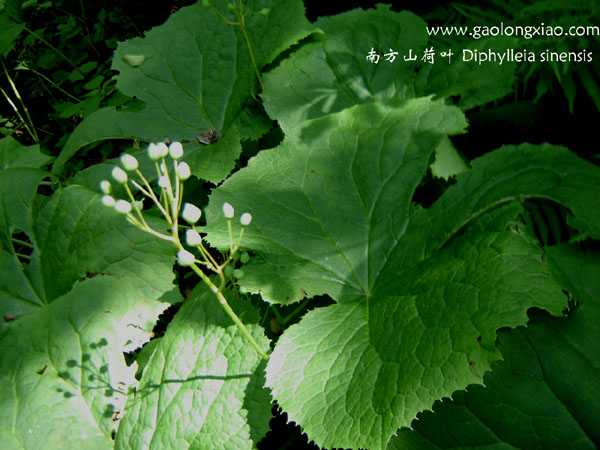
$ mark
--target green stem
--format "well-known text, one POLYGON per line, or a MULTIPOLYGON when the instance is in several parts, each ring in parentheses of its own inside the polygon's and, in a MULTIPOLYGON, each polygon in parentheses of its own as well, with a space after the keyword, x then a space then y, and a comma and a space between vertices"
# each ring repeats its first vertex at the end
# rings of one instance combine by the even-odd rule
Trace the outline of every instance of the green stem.
MULTIPOLYGON (((221 306, 237 327, 243 336, 250 344, 260 356, 263 359, 268 359, 268 355, 264 352, 239 317, 231 307, 222 293, 214 284, 206 274, 195 263, 191 265, 192 270, 196 273, 215 296, 221 306)), ((174 228, 172 234, 172 239, 175 244, 178 251, 185 250, 181 243, 176 228, 174 228)))
POLYGON ((240 6, 238 17, 239 26, 242 33, 247 46, 248 50, 258 81, 262 91, 264 91, 264 86, 260 72, 257 63, 253 48, 251 44, 249 36, 246 29, 245 22, 244 12, 242 7, 240 6))
POLYGON ((12 241, 17 244, 30 248, 34 248, 33 244, 30 243, 16 238, 12 238, 12 241))
POLYGON ((212 270, 220 275, 222 275, 219 266, 216 261, 204 246, 201 241, 201 243, 197 246, 198 249, 205 259, 211 266, 212 270))
POLYGON ((231 219, 227 219, 228 232, 230 245, 230 255, 233 254, 234 248, 233 234, 232 227, 232 223, 231 219))
POLYGON ((213 292, 219 303, 226 313, 236 325, 241 333, 259 355, 263 359, 268 359, 268 355, 264 352, 251 334, 245 325, 229 305, 226 299, 218 288, 215 286, 207 275, 203 273, 201 269, 195 264, 190 267, 198 275, 211 291, 213 292))
POLYGON ((288 315, 284 317, 280 316, 280 325, 284 326, 294 319, 297 315, 303 311, 309 301, 309 299, 305 300, 288 315))
POLYGON ((136 188, 153 201, 161 212, 165 217, 170 226, 172 225, 172 221, 166 211, 161 204, 161 203, 154 193, 147 179, 143 176, 142 172, 138 169, 136 169, 136 174, 139 176, 147 190, 143 189, 134 179, 132 182, 136 188))
POLYGON ((21 114, 19 110, 6 91, 0 86, 0 91, 7 101, 23 125, 30 136, 35 142, 40 142, 36 138, 36 134, 30 127, 21 114))
POLYGON ((248 34, 246 28, 245 22, 243 2, 240 0, 237 4, 235 13, 236 13, 237 22, 233 22, 229 20, 219 11, 217 7, 213 6, 211 7, 215 12, 223 21, 226 25, 239 27, 241 31, 247 46, 249 54, 258 80, 261 88, 264 92, 264 87, 261 74, 257 64, 255 54, 248 34))
POLYGON ((3 61, 2 63, 3 70, 10 85, 16 97, 19 101, 23 109, 35 136, 35 141, 39 143, 39 138, 29 111, 18 90, 3 61))
POLYGON ((220 265, 218 267, 222 269, 233 260, 233 258, 237 252, 240 248, 241 242, 243 238, 244 232, 244 228, 241 229, 237 244, 233 244, 232 238, 231 221, 229 219, 228 224, 230 240, 231 244, 230 251, 228 258, 220 265))
POLYGON ((138 207, 135 199, 127 182, 124 185, 127 194, 131 202, 133 208, 136 213, 137 214, 140 221, 144 226, 144 227, 148 227, 148 225, 144 218, 142 213, 138 207))
POLYGON ((149 226, 143 224, 138 220, 131 214, 127 214, 127 219, 130 223, 139 228, 143 231, 153 235, 159 238, 170 242, 174 241, 172 237, 161 233, 155 230, 149 226))

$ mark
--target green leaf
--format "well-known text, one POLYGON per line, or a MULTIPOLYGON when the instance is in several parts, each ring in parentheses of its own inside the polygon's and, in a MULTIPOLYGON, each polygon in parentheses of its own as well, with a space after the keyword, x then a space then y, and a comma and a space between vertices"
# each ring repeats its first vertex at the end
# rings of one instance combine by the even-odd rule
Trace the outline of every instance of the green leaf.
POLYGON ((412 424, 412 430, 402 429, 392 441, 387 450, 455 449, 460 448, 479 449, 550 448, 594 449, 600 440, 600 422, 596 413, 600 405, 600 356, 597 345, 600 335, 600 283, 597 275, 600 268, 600 260, 597 255, 564 246, 549 249, 550 259, 562 276, 565 285, 583 305, 577 309, 566 319, 556 319, 539 314, 528 327, 500 334, 500 347, 504 358, 485 379, 485 386, 472 386, 435 405, 433 411, 421 414, 412 424))
POLYGON ((451 177, 463 172, 469 169, 469 166, 456 150, 450 139, 447 138, 442 140, 436 150, 435 161, 431 166, 432 175, 447 180, 451 177))
POLYGON ((286 411, 290 419, 302 425, 307 434, 323 447, 354 447, 382 449, 399 426, 408 425, 419 411, 430 408, 434 402, 469 384, 481 382, 483 375, 500 356, 494 346, 497 328, 522 324, 527 321, 526 310, 532 306, 549 309, 559 315, 566 302, 559 285, 554 281, 548 268, 541 264, 539 250, 524 238, 513 233, 484 233, 476 232, 457 241, 446 250, 404 274, 398 284, 402 284, 393 297, 378 297, 359 302, 338 304, 308 313, 299 324, 289 328, 279 340, 270 360, 267 375, 267 383, 279 405, 286 411))
MULTIPOLYGON (((270 415, 270 401, 260 383, 259 356, 248 343, 225 313, 212 293, 202 285, 184 304, 165 334, 159 341, 146 364, 135 396, 131 396, 127 405, 127 413, 122 421, 116 441, 116 449, 171 449, 176 448, 237 450, 254 448, 253 439, 259 439, 266 429, 270 415)), ((250 304, 242 300, 236 300, 233 305, 262 347, 267 350, 269 344, 258 322, 258 317, 250 304)))
POLYGON ((13 232, 20 231, 31 233, 32 222, 31 218, 34 199, 39 183, 48 174, 38 169, 49 162, 50 158, 40 152, 38 146, 25 147, 10 137, 0 140, 0 248, 10 249, 14 248, 10 242, 13 232))
POLYGON ((0 171, 12 168, 33 168, 40 169, 51 161, 53 158, 40 152, 39 144, 27 147, 22 145, 11 137, 6 137, 0 141, 0 171))
POLYGON ((229 238, 220 207, 227 200, 240 212, 250 211, 254 218, 244 237, 244 245, 258 253, 245 267, 246 276, 240 282, 242 289, 261 294, 266 301, 288 304, 304 297, 327 293, 337 299, 343 297, 358 298, 371 295, 373 285, 389 251, 389 236, 399 236, 406 227, 412 194, 426 170, 434 149, 446 133, 459 133, 466 125, 459 109, 426 99, 410 100, 402 109, 391 109, 374 104, 351 108, 312 122, 300 131, 303 141, 288 140, 275 149, 262 152, 250 161, 248 167, 242 170, 213 192, 207 214, 209 238, 216 247, 227 248, 229 238))
POLYGON ((47 449, 65 449, 65 442, 72 448, 96 450, 113 448, 111 433, 117 424, 115 413, 122 412, 128 387, 134 380, 134 369, 126 365, 122 354, 149 339, 151 328, 147 326, 166 306, 157 302, 149 302, 145 295, 131 286, 127 280, 101 276, 78 284, 71 292, 27 317, 20 319, 0 337, 0 398, 2 405, 0 412, 0 439, 4 448, 47 449))
POLYGON ((126 222, 123 217, 101 204, 100 196, 78 186, 72 186, 56 193, 50 202, 39 215, 35 229, 35 239, 39 252, 35 261, 40 267, 47 301, 67 292, 77 280, 104 274, 131 279, 130 283, 149 298, 157 298, 172 288, 172 276, 164 277, 165 270, 169 271, 173 263, 174 250, 168 244, 140 231, 126 222))
POLYGON ((600 210, 590 206, 596 203, 597 193, 600 188, 600 172, 597 167, 577 157, 566 148, 547 144, 539 145, 524 144, 517 146, 505 146, 473 161, 471 171, 458 175, 456 185, 452 186, 430 209, 418 211, 414 216, 403 240, 404 245, 397 246, 393 265, 400 266, 422 255, 429 255, 439 248, 472 219, 499 205, 510 201, 533 197, 547 198, 567 206, 577 219, 577 226, 593 238, 600 239, 600 210))
POLYGON ((254 140, 258 139, 268 132, 273 126, 273 122, 266 114, 262 106, 246 105, 246 106, 239 115, 237 123, 237 127, 243 140, 254 140))
POLYGON ((466 59, 471 58, 471 52, 504 52, 510 49, 519 48, 517 39, 501 38, 490 38, 467 43, 462 42, 458 45, 452 41, 434 46, 439 49, 436 63, 432 65, 426 65, 420 71, 414 87, 419 95, 434 94, 438 97, 449 98, 457 98, 457 105, 466 110, 474 108, 504 97, 514 91, 516 63, 512 62, 494 63, 480 63, 463 59, 463 53, 466 52, 466 59), (450 62, 445 58, 440 56, 440 51, 449 51, 450 49, 455 53, 450 62))
POLYGON ((22 0, 5 0, 2 4, 2 8, 0 11, 0 56, 6 56, 13 48, 17 39, 24 28, 24 24, 22 23, 20 11, 22 0))
MULTIPOLYGON (((433 65, 426 64, 416 73, 427 39, 426 24, 417 16, 408 12, 391 12, 388 6, 378 5, 375 10, 356 10, 330 17, 321 18, 316 23, 325 33, 321 41, 305 45, 265 76, 265 91, 263 95, 266 110, 279 124, 288 138, 296 135, 300 124, 307 120, 325 116, 355 105, 374 101, 395 104, 409 98, 433 94, 441 98, 460 96, 460 106, 467 109, 492 101, 509 93, 513 83, 515 64, 498 65, 490 64, 482 68, 461 61, 462 55, 456 54, 451 65, 442 60, 433 65), (373 48, 381 57, 377 65, 367 61, 366 56, 373 48), (385 55, 392 50, 399 52, 393 62, 386 61, 385 55), (417 57, 417 61, 404 61, 409 53, 417 57)), ((431 168, 442 176, 450 176, 467 169, 456 150, 443 141, 441 148, 436 150, 436 159, 443 161, 431 168), (442 169, 441 164, 448 166, 446 170, 442 169)), ((508 45, 505 41, 486 41, 472 45, 477 48, 487 45, 499 50, 508 45)))
MULTIPOLYGON (((23 268, 16 256, 0 249, 0 291, 0 321, 5 320, 7 317, 17 319, 22 316, 33 312, 39 309, 44 304, 42 300, 32 287, 30 282, 24 273, 23 268)), ((0 324, 1 331, 4 324, 0 324)))
POLYGON ((231 172, 234 163, 240 155, 241 150, 240 136, 237 127, 233 126, 227 134, 223 136, 215 143, 208 145, 201 144, 197 142, 192 143, 185 146, 186 153, 183 159, 189 163, 192 173, 200 178, 217 183, 224 179, 231 172))
POLYGON ((112 449, 112 435, 127 397, 128 388, 134 381, 135 368, 126 366, 123 353, 133 351, 150 338, 154 322, 169 303, 153 301, 172 289, 172 267, 173 251, 168 244, 159 241, 127 224, 123 217, 101 204, 99 195, 77 186, 57 192, 37 216, 30 235, 34 248, 29 264, 20 263, 14 255, 0 251, 0 312, 17 320, 0 323, 0 400, 3 406, 0 416, 0 438, 6 448, 63 449, 65 442, 82 449, 112 449))
POLYGON ((587 302, 591 304, 590 308, 597 308, 597 304, 600 297, 600 278, 596 276, 600 267, 600 256, 591 252, 582 250, 576 247, 565 245, 561 245, 547 248, 546 252, 556 276, 567 290, 572 293, 576 302, 585 304, 587 302))
MULTIPOLYGON (((129 279, 129 283, 149 298, 158 298, 165 292, 171 290, 173 250, 167 245, 136 229, 125 222, 123 218, 110 209, 102 206, 99 195, 77 186, 58 191, 37 215, 35 224, 26 230, 34 247, 30 264, 22 264, 11 254, 0 251, 0 265, 5 269, 0 272, 1 312, 13 316, 20 316, 27 311, 34 311, 37 306, 42 306, 67 293, 79 281, 103 275, 129 279)), ((21 215, 28 225, 34 221, 29 209, 21 215)), ((0 204, 6 198, 0 196, 0 204)))
MULTIPOLYGON (((198 147, 190 149, 194 158, 206 163, 216 163, 217 167, 206 167, 193 173, 203 176, 208 171, 212 181, 219 181, 232 170, 240 151, 239 137, 235 123, 244 105, 251 96, 256 79, 256 75, 245 40, 237 27, 227 25, 214 9, 197 4, 173 13, 166 23, 147 32, 144 38, 135 38, 120 44, 115 52, 112 68, 118 71, 117 87, 123 94, 141 100, 145 106, 140 111, 119 111, 114 108, 105 108, 89 116, 72 134, 56 162, 53 170, 59 174, 65 164, 81 147, 103 139, 138 138, 147 141, 161 141, 167 137, 172 139, 194 141, 197 135, 211 128, 215 129, 224 137, 219 147, 208 151, 198 147), (124 58, 132 55, 145 55, 142 65, 129 64, 124 58), (212 154, 205 159, 205 153, 212 154)), ((298 0, 256 1, 249 4, 247 30, 259 69, 274 59, 280 52, 312 32, 312 28, 305 18, 302 3, 298 0), (267 16, 254 14, 255 9, 273 3, 267 16)))
POLYGON ((428 37, 424 21, 410 12, 392 12, 386 5, 377 5, 376 9, 356 10, 333 16, 320 18, 315 24, 325 32, 320 41, 303 46, 265 76, 265 91, 263 95, 267 111, 273 119, 278 120, 286 135, 293 135, 298 123, 340 111, 354 105, 373 101, 396 102, 419 96, 434 95, 441 98, 459 97, 459 107, 469 109, 503 97, 512 91, 515 74, 515 63, 479 65, 462 60, 462 51, 491 49, 501 51, 514 46, 514 41, 507 39, 485 39, 457 49, 446 43, 447 48, 434 43, 427 44, 428 37), (429 64, 420 62, 426 45, 436 52, 436 64, 429 64), (377 64, 369 62, 366 57, 372 49, 381 56, 377 64), (456 53, 449 64, 440 54, 450 48, 456 53), (392 50, 399 52, 393 62, 386 60, 386 55, 392 50), (416 61, 404 61, 410 55, 416 57, 416 61))
POLYGON ((207 211, 208 236, 213 246, 227 247, 228 235, 220 206, 228 201, 240 212, 251 211, 254 220, 245 232, 243 245, 254 254, 238 284, 272 302, 286 303, 319 294, 329 294, 338 304, 310 312, 279 339, 267 368, 267 383, 280 407, 321 447, 383 448, 398 427, 409 425, 419 411, 431 408, 434 401, 482 380, 483 375, 500 356, 495 344, 497 329, 526 324, 528 308, 538 307, 559 315, 567 302, 535 243, 528 238, 519 219, 520 209, 511 202, 529 196, 548 197, 566 205, 592 234, 600 224, 599 211, 593 207, 600 183, 600 170, 564 149, 550 146, 507 147, 474 161, 471 171, 458 175, 456 184, 427 210, 411 204, 412 196, 427 169, 435 148, 446 135, 462 131, 465 123, 458 109, 421 97, 394 109, 370 103, 307 122, 291 140, 250 160, 249 164, 213 191, 207 211))
POLYGON ((22 231, 30 234, 32 226, 33 203, 39 183, 47 176, 46 172, 37 169, 21 168, 12 168, 4 170, 0 170, 0 246, 8 249, 12 249, 12 245, 10 242, 12 235, 15 231, 22 231))
POLYGON ((302 47, 265 76, 265 91, 263 95, 266 110, 272 118, 278 121, 287 136, 294 135, 298 125, 307 120, 338 112, 353 105, 378 100, 401 100, 411 96, 407 89, 414 77, 415 63, 404 62, 401 56, 393 63, 385 62, 383 56, 378 64, 369 63, 365 57, 372 48, 383 54, 391 49, 398 51, 402 55, 411 49, 417 52, 424 47, 427 40, 425 24, 418 16, 408 12, 395 13, 389 11, 389 6, 379 5, 374 10, 355 10, 334 16, 319 19, 316 24, 324 33, 322 41, 308 44, 302 47))

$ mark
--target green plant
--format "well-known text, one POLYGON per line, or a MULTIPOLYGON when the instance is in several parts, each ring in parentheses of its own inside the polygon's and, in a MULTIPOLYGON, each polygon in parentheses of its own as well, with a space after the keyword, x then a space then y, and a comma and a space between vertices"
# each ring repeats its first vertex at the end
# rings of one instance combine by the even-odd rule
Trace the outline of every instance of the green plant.
MULTIPOLYGON (((597 26, 600 12, 595 1, 565 2, 550 0, 522 0, 500 1, 491 0, 484 8, 459 2, 451 4, 448 8, 456 12, 453 23, 460 24, 497 26, 501 23, 517 26, 560 26, 567 30, 571 25, 592 30, 597 26)), ((559 87, 567 101, 569 111, 573 114, 578 83, 597 108, 600 109, 600 92, 599 83, 595 74, 597 70, 597 60, 586 63, 549 61, 545 62, 538 61, 533 63, 521 65, 518 70, 518 95, 538 101, 559 87)), ((575 52, 585 50, 594 53, 599 47, 599 33, 590 31, 588 35, 580 38, 572 37, 539 36, 515 38, 512 42, 512 48, 524 48, 539 52, 545 49, 550 49, 567 52, 575 52)), ((460 48, 464 41, 453 36, 454 42, 443 38, 437 39, 438 43, 460 48)), ((448 12, 444 16, 447 22, 448 12)))
POLYGON ((423 51, 429 43, 424 21, 416 15, 382 6, 306 21, 301 0, 204 1, 176 11, 164 24, 118 45, 111 63, 123 105, 98 107, 79 123, 55 160, 35 146, 25 147, 9 137, 0 141, 0 317, 0 438, 6 448, 151 449, 255 449, 268 431, 273 401, 318 447, 386 449, 497 448, 593 448, 598 442, 598 310, 599 168, 563 146, 547 144, 506 145, 466 163, 457 152, 456 137, 467 132, 465 112, 505 98, 514 86, 515 66, 491 66, 473 73, 467 65, 371 64, 365 57, 370 48, 423 51), (99 164, 89 164, 80 157, 88 153, 101 153, 99 164), (115 151, 99 151, 98 143, 111 140, 115 151))

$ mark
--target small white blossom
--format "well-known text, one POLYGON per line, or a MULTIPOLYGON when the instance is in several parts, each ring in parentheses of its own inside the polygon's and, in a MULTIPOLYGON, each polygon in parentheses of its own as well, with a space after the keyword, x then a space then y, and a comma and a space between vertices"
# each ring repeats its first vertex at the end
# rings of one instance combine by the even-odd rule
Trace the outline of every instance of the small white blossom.
POLYGON ((111 185, 109 181, 107 180, 102 180, 100 183, 100 188, 101 190, 104 194, 109 195, 111 192, 111 185))
POLYGON ((185 203, 183 208, 182 215, 183 219, 190 224, 195 224, 200 218, 202 213, 201 209, 190 203, 185 203))
POLYGON ((110 207, 114 207, 116 203, 116 201, 112 196, 108 195, 104 195, 102 198, 102 202, 104 206, 110 207))
POLYGON ((195 256, 190 252, 186 250, 180 250, 177 254, 177 260, 178 264, 185 267, 186 266, 190 266, 195 263, 195 256))
POLYGON ((184 181, 188 179, 191 175, 191 171, 189 166, 186 162, 181 162, 177 164, 177 174, 180 179, 184 181))
POLYGON ((133 156, 126 153, 122 155, 120 159, 123 166, 127 171, 133 171, 137 169, 138 169, 139 165, 138 160, 133 156))
POLYGON ((156 143, 150 143, 148 147, 148 155, 151 160, 155 161, 161 158, 161 152, 156 143))
POLYGON ((169 185, 169 181, 168 177, 163 175, 159 177, 158 182, 159 186, 163 189, 167 189, 169 185))
POLYGON ((190 229, 189 228, 186 232, 186 242, 189 246, 194 247, 200 245, 202 241, 202 239, 200 235, 197 231, 190 229))
POLYGON ((227 202, 225 202, 222 208, 224 216, 228 219, 232 219, 234 217, 235 213, 234 207, 231 204, 227 202))
POLYGON ((132 205, 128 201, 122 200, 117 200, 114 207, 116 211, 122 214, 128 214, 130 213, 132 209, 132 205))
POLYGON ((252 220, 252 216, 250 213, 246 212, 241 215, 240 220, 241 225, 246 226, 250 225, 250 224, 252 220))
POLYGON ((156 144, 160 157, 163 158, 165 157, 169 154, 169 150, 167 146, 164 142, 159 142, 161 143, 156 144))
POLYGON ((184 151, 181 143, 177 141, 175 141, 170 144, 169 149, 169 153, 171 157, 172 158, 176 160, 182 157, 184 153, 184 151))
POLYGON ((127 174, 124 170, 119 167, 114 167, 111 173, 112 177, 119 183, 123 184, 127 182, 128 178, 127 174))

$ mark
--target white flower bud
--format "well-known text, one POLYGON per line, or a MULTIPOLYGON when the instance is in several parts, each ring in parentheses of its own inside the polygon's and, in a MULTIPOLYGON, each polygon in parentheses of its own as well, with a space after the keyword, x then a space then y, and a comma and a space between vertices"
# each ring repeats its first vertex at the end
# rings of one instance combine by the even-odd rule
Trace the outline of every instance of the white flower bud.
POLYGON ((241 215, 240 220, 241 225, 246 226, 250 225, 250 224, 252 220, 252 216, 250 213, 246 212, 241 215))
POLYGON ((116 201, 112 196, 108 195, 104 195, 102 198, 102 202, 104 206, 110 207, 114 207, 116 203, 116 201))
POLYGON ((142 209, 143 211, 144 204, 143 200, 139 200, 135 202, 136 208, 141 211, 142 209))
POLYGON ((177 164, 177 174, 179 178, 183 181, 187 180, 191 175, 191 171, 189 166, 186 162, 181 162, 177 164))
POLYGON ((178 264, 185 267, 186 266, 190 266, 195 263, 195 256, 190 252, 186 250, 180 250, 177 254, 177 260, 178 264))
POLYGON ((197 231, 190 229, 189 228, 186 232, 186 242, 189 246, 194 247, 200 245, 202 241, 202 239, 200 235, 197 231))
POLYGON ((109 195, 111 192, 111 185, 109 181, 107 180, 102 180, 100 183, 100 188, 101 190, 104 194, 109 195))
POLYGON ((201 216, 202 212, 199 208, 194 205, 189 203, 185 203, 183 209, 182 216, 185 221, 192 225, 199 221, 201 216))
POLYGON ((184 153, 184 151, 181 143, 177 141, 175 141, 170 144, 169 149, 169 153, 171 157, 171 158, 176 160, 182 157, 184 153))
POLYGON ((159 142, 161 143, 156 144, 160 157, 163 158, 165 157, 169 154, 169 150, 167 146, 164 142, 159 142))
POLYGON ((132 204, 124 200, 117 200, 114 207, 116 211, 122 214, 128 214, 130 213, 132 209, 132 204))
POLYGON ((120 159, 123 166, 127 171, 133 171, 139 168, 139 164, 137 160, 134 156, 133 156, 129 154, 123 154, 120 159))
POLYGON ((222 208, 224 216, 228 219, 232 219, 234 217, 235 213, 234 208, 230 203, 226 202, 225 201, 222 208))
POLYGON ((152 143, 150 143, 148 147, 148 155, 151 160, 155 161, 161 158, 161 155, 160 150, 157 145, 158 144, 152 143))
POLYGON ((158 182, 159 186, 163 189, 168 189, 169 184, 169 180, 168 177, 163 175, 159 177, 158 182))
POLYGON ((128 178, 127 174, 124 170, 119 167, 114 167, 111 173, 112 177, 119 183, 123 184, 127 182, 128 178))

